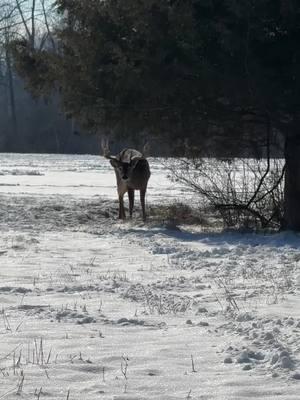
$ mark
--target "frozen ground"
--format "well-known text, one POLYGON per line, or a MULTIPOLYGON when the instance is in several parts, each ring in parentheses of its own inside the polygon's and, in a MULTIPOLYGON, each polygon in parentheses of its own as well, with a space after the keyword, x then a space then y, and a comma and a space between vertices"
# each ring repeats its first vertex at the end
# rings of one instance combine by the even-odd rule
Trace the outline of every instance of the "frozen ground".
MULTIPOLYGON (((116 219, 117 209, 113 172, 106 161, 97 156, 0 155, 0 300, 1 304, 0 335, 0 399, 33 399, 92 400, 195 399, 230 400, 261 399, 300 400, 300 237, 289 233, 266 235, 223 233, 202 233, 194 228, 168 229, 151 219, 143 225, 138 212, 133 220, 121 223, 116 219)), ((154 160, 147 203, 155 204, 186 196, 191 201, 191 195, 169 183, 162 167, 154 160)))

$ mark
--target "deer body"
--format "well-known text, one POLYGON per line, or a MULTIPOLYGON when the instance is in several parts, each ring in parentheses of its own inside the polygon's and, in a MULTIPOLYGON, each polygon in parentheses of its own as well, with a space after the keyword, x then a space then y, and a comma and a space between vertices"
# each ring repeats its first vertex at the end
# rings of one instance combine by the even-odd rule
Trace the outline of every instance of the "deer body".
POLYGON ((105 147, 104 156, 110 160, 110 162, 114 169, 116 177, 119 202, 119 218, 122 219, 126 218, 124 206, 124 196, 126 192, 128 193, 129 203, 129 214, 131 218, 134 205, 134 190, 140 190, 140 198, 142 209, 143 220, 146 221, 145 198, 148 181, 151 175, 148 161, 140 152, 134 149, 123 149, 120 153, 115 156, 110 155, 107 147, 105 147))

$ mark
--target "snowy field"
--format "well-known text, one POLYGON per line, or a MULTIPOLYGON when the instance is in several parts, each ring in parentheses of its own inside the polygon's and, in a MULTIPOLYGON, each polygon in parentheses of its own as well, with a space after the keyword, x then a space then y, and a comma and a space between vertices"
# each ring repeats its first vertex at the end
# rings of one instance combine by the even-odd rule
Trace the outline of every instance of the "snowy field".
MULTIPOLYGON (((23 155, 1 154, 0 159, 0 294, 1 308, 0 331, 0 399, 111 400, 192 400, 300 399, 300 237, 291 233, 264 235, 229 233, 204 233, 196 228, 169 229, 150 218, 146 224, 141 222, 138 200, 133 221, 118 222, 114 172, 103 157, 85 156, 23 155)), ((158 161, 152 160, 148 196, 148 206, 186 199, 193 201, 192 194, 168 181, 165 170, 158 161)))

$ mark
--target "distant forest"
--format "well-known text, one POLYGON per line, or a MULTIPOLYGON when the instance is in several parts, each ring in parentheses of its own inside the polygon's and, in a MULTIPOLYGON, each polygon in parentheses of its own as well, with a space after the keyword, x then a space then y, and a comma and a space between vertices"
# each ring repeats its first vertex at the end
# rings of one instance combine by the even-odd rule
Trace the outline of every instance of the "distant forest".
POLYGON ((94 135, 87 135, 78 131, 71 120, 67 120, 59 107, 59 99, 54 97, 47 101, 40 99, 34 99, 30 93, 24 89, 24 82, 13 72, 13 92, 14 112, 12 112, 11 96, 9 78, 6 69, 5 63, 2 61, 0 69, 0 152, 54 153, 82 153, 97 154, 97 142, 94 135))
MULTIPOLYGON (((7 59, 3 56, 0 60, 0 152, 41 153, 82 154, 101 154, 101 148, 99 140, 93 131, 84 130, 77 125, 74 119, 67 119, 59 102, 59 96, 52 96, 46 99, 36 98, 26 89, 25 83, 17 74, 13 69, 7 69, 7 59)), ((125 138, 119 137, 111 141, 111 147, 112 151, 118 151, 123 147, 142 147, 146 140, 142 134, 137 136, 125 138)), ((156 156, 169 154, 168 145, 160 142, 159 146, 155 145, 151 147, 151 153, 156 156)))
MULTIPOLYGON (((74 119, 67 119, 59 102, 59 96, 52 96, 46 99, 36 98, 26 89, 25 83, 17 74, 12 67, 7 69, 7 64, 10 60, 5 57, 0 57, 0 152, 41 153, 82 154, 101 154, 101 148, 99 140, 93 131, 84 130, 77 125, 74 119)), ((125 146, 131 147, 136 146, 141 148, 146 140, 143 136, 139 135, 135 137, 125 138, 119 137, 111 141, 111 150, 118 151, 125 146)), ((155 145, 151 150, 152 155, 168 155, 168 145, 160 143, 159 147, 155 145)))
MULTIPOLYGON (((0 60, 0 152, 41 153, 82 154, 100 154, 101 150, 99 140, 93 131, 85 130, 78 126, 74 120, 66 118, 61 106, 59 96, 52 96, 46 99, 35 97, 27 90, 24 82, 11 67, 11 70, 7 68, 7 59, 3 56, 0 60)), ((178 139, 171 144, 162 140, 162 138, 152 138, 151 155, 156 156, 181 155, 184 153, 182 141, 178 139)), ((146 140, 145 135, 138 134, 126 137, 118 136, 111 143, 112 150, 117 151, 124 147, 142 147, 146 140)), ((209 137, 203 137, 203 149, 210 151, 210 155, 229 156, 232 151, 223 147, 223 142, 219 146, 217 134, 209 137)), ((243 148, 234 147, 239 150, 234 155, 244 155, 243 151, 252 156, 260 157, 263 153, 261 147, 257 145, 256 138, 252 141, 248 139, 247 145, 243 144, 243 148)), ((282 155, 277 143, 272 152, 276 156, 281 157, 282 155)))

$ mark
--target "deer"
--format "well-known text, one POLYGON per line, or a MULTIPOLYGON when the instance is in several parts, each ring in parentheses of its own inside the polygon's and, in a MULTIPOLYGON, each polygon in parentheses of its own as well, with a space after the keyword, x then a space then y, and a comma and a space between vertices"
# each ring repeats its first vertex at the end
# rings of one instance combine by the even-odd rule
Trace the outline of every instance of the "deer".
POLYGON ((148 145, 145 145, 142 153, 137 150, 129 148, 124 149, 116 155, 111 155, 109 148, 108 140, 102 139, 101 144, 104 157, 110 161, 110 163, 114 169, 116 177, 119 206, 119 219, 126 219, 124 204, 124 196, 126 192, 128 193, 129 203, 129 215, 131 219, 132 217, 134 204, 135 190, 140 190, 140 199, 142 210, 142 216, 144 223, 146 220, 145 197, 149 178, 151 174, 149 164, 144 154, 148 145))

